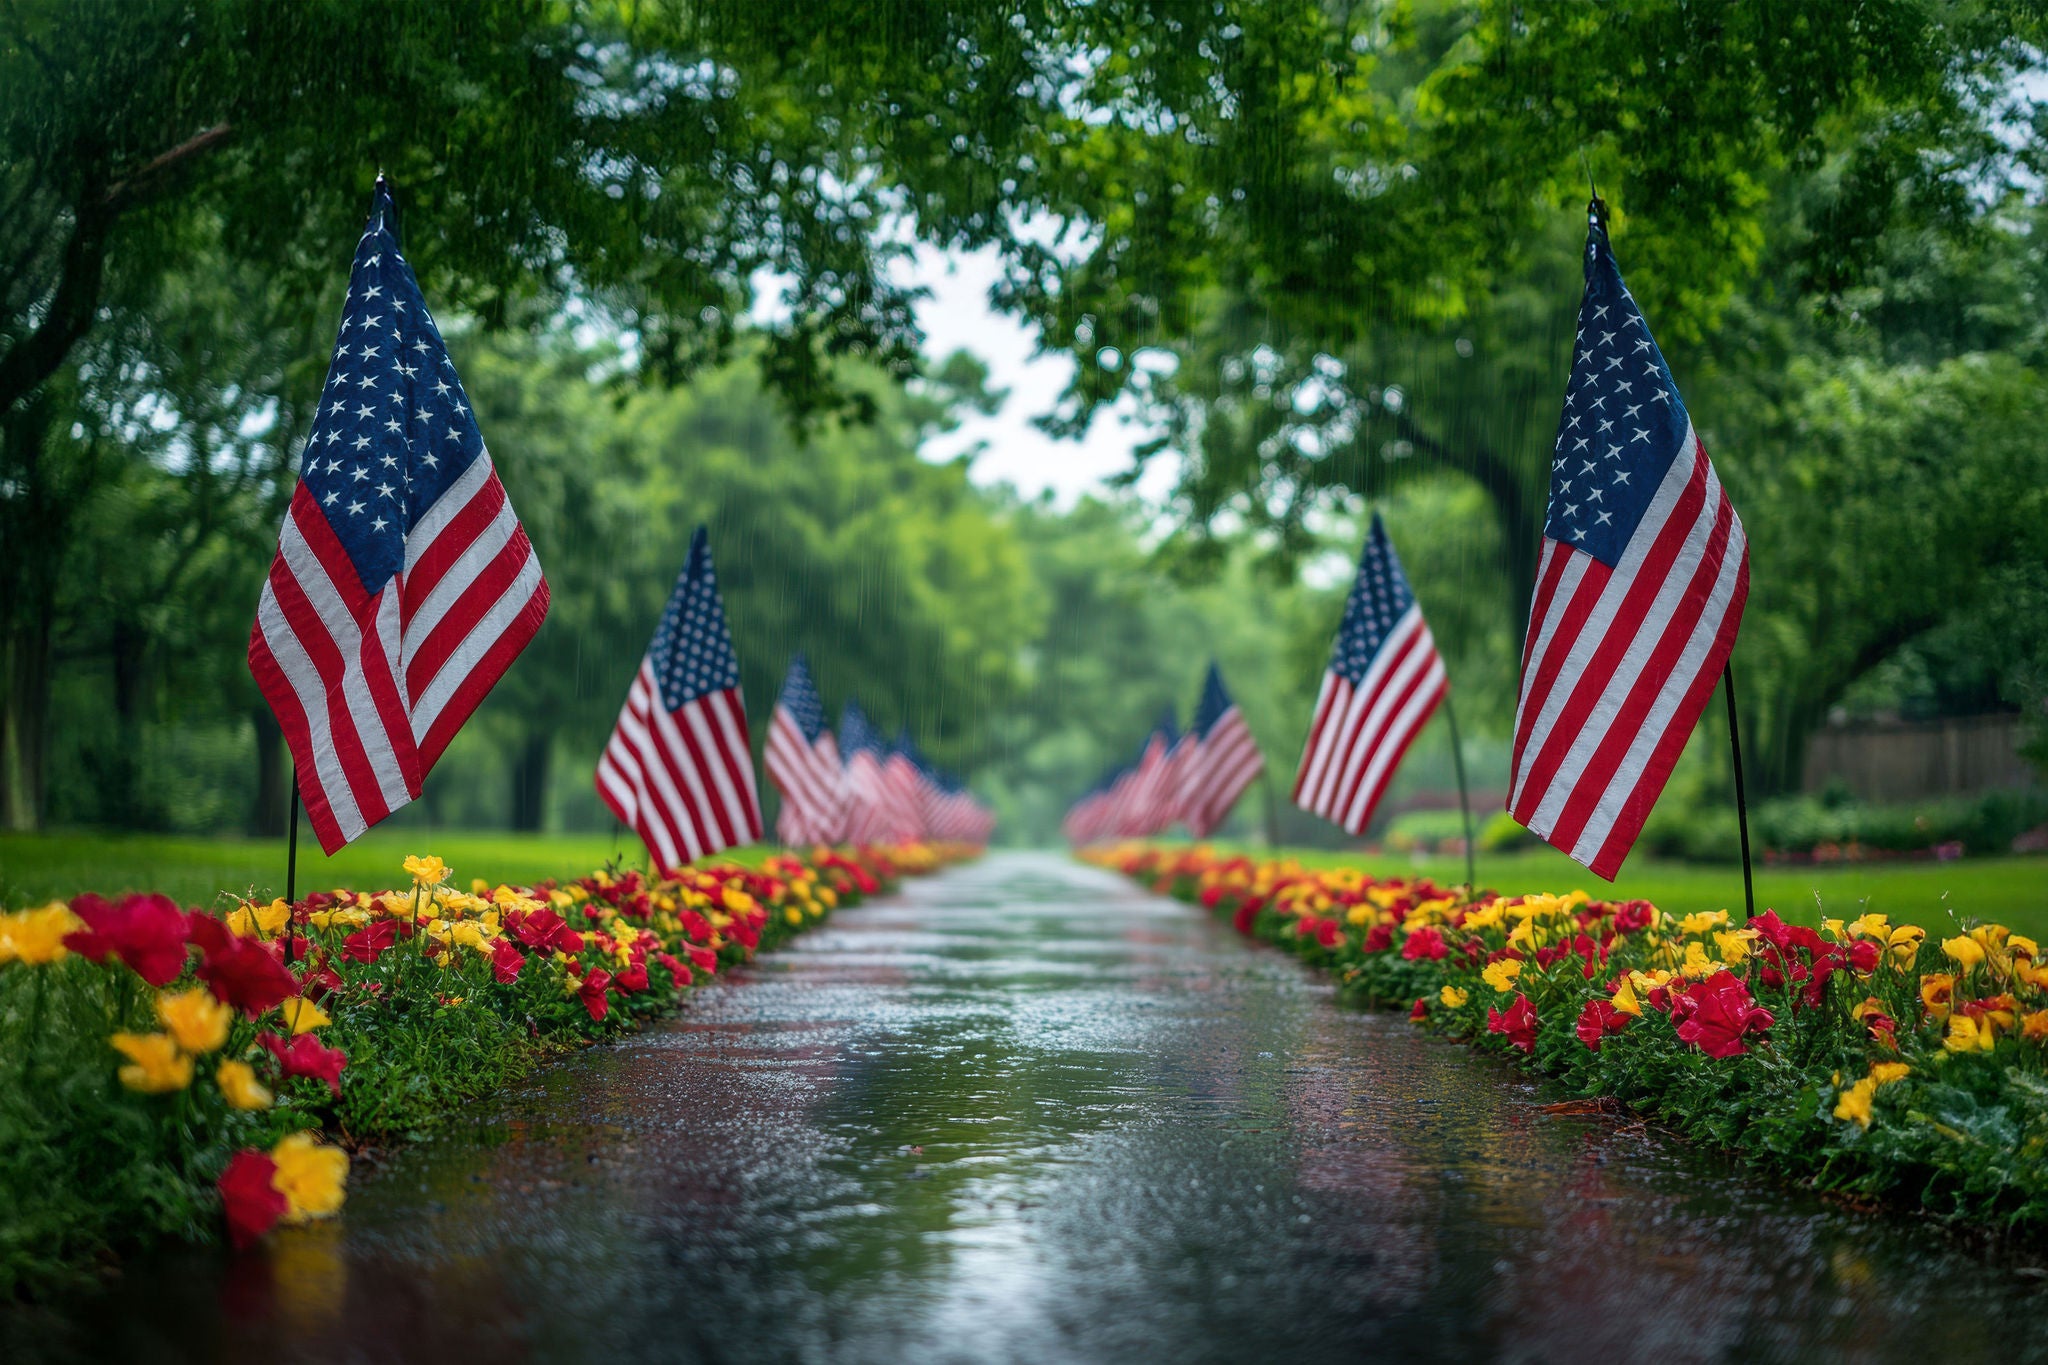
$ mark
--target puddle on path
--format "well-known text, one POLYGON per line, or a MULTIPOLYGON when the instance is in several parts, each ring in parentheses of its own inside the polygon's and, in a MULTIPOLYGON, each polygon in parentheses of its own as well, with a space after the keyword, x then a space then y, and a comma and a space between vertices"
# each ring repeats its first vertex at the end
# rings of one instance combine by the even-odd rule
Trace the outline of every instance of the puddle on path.
POLYGON ((281 1235, 252 1256, 181 1250, 144 1260, 90 1302, 0 1318, 0 1352, 10 1360, 437 1361, 1020 1360, 1478 1359, 1579 1361, 2033 1359, 2048 1288, 2025 1261, 1960 1246, 1912 1220, 1863 1216, 1743 1176, 1719 1157, 1603 1122, 1541 1116, 1537 1086, 1399 1020, 1338 1009, 1320 980, 1194 911, 1052 855, 1007 855, 910 886, 901 897, 853 911, 703 997, 674 1025, 577 1057, 357 1178, 345 1220, 281 1235))

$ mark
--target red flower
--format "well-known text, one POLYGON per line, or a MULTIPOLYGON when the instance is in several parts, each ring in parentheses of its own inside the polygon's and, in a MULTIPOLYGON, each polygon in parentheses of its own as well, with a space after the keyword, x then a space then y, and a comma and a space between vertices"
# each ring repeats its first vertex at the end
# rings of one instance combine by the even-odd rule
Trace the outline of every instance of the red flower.
POLYGON ((693 979, 689 966, 669 953, 662 952, 654 954, 654 960, 670 973, 674 985, 677 990, 687 989, 692 983, 693 979))
MULTIPOLYGON (((1391 924, 1374 924, 1367 933, 1363 947, 1367 953, 1377 953, 1385 951, 1391 946, 1393 929, 1391 924)), ((1337 937, 1341 938, 1341 929, 1331 920, 1330 926, 1336 930, 1337 937)), ((1324 946, 1334 946, 1333 942, 1324 946)))
POLYGON ((340 1095, 340 1073, 347 1063, 347 1055, 341 1049, 324 1047, 311 1033, 297 1035, 288 1043, 276 1033, 267 1031, 259 1034, 256 1041, 275 1056, 285 1077, 303 1077, 325 1081, 336 1098, 340 1095))
POLYGON ((1695 983, 1674 1001, 1673 1015, 1679 1038, 1700 1048, 1709 1056, 1725 1059, 1748 1051, 1742 1040, 1746 1034, 1766 1032, 1775 1021, 1770 1011, 1755 1004, 1745 983, 1732 972, 1721 971, 1695 983))
POLYGON ((1414 1001, 1409 1018, 1413 1021, 1421 1021, 1427 1018, 1427 1003, 1425 998, 1418 998, 1414 1001))
POLYGON ((644 961, 636 961, 616 975, 613 980, 613 986, 622 993, 635 993, 648 990, 650 984, 647 969, 644 961))
POLYGON ((520 915, 509 921, 515 936, 530 949, 541 952, 564 951, 578 951, 581 947, 580 935, 574 935, 563 918, 551 908, 544 909, 520 915), (565 940, 572 936, 578 938, 574 947, 570 947, 565 940))
MULTIPOLYGON (((1342 943, 1344 936, 1343 924, 1335 920, 1323 919, 1315 922, 1314 935, 1321 948, 1332 951, 1342 943)), ((1372 945, 1369 938, 1367 947, 1369 951, 1378 951, 1372 945)), ((1382 949, 1387 944, 1383 943, 1379 945, 1382 949)), ((1392 937, 1390 928, 1388 938, 1392 937)))
POLYGON ((190 929, 187 917, 169 898, 161 895, 130 895, 114 906, 90 893, 73 900, 70 908, 88 927, 65 936, 65 946, 98 964, 110 954, 116 955, 150 985, 160 987, 173 981, 184 971, 190 929))
POLYGON ((601 968, 591 971, 583 977, 576 993, 594 1022, 601 1022, 608 1016, 609 1004, 606 992, 612 981, 611 973, 601 968))
POLYGON ((1632 900, 1623 903, 1617 908, 1614 919, 1616 929, 1623 933, 1635 932, 1646 928, 1650 925, 1653 908, 1648 900, 1632 900))
POLYGON ((696 910, 685 908, 678 912, 678 921, 692 940, 701 943, 709 940, 712 936, 713 928, 708 919, 696 910))
POLYGON ((1262 896, 1248 896, 1240 903, 1233 915, 1233 927, 1240 933, 1248 936, 1252 934, 1256 918, 1265 902, 1262 896))
POLYGON ((383 953, 395 945, 399 931, 399 922, 387 919, 375 922, 356 932, 345 937, 343 941, 343 955, 345 959, 368 964, 374 964, 383 953))
POLYGON ((1597 1052, 1605 1036, 1618 1033, 1627 1027, 1631 1017, 1617 1009, 1609 1000, 1595 999, 1587 1002, 1576 1023, 1576 1034, 1589 1049, 1597 1052))
POLYGON ((1432 961, 1444 959, 1449 954, 1449 948, 1440 931, 1432 926, 1423 926, 1412 931, 1402 948, 1401 956, 1407 960, 1427 959, 1432 961))
POLYGON ((692 966, 709 976, 716 973, 719 963, 717 953, 712 949, 692 944, 685 946, 684 951, 692 966))
POLYGON ((344 984, 340 976, 331 966, 323 961, 315 963, 300 975, 300 994, 317 1001, 341 990, 344 984))
POLYGON ((1532 1004, 1524 994, 1518 992, 1507 1011, 1491 1008, 1488 1012, 1488 1031, 1506 1037, 1512 1045, 1526 1052, 1533 1053, 1538 1020, 1532 1004))
POLYGON ((760 932, 760 922, 751 916, 741 915, 735 918, 731 927, 732 935, 750 951, 758 947, 760 932))
POLYGON ((1876 969, 1881 959, 1882 951, 1877 943, 1868 939, 1860 939, 1848 946, 1848 965, 1858 973, 1867 975, 1876 969))
POLYGON ((243 1149, 233 1155, 217 1182, 231 1243, 238 1250, 245 1249, 266 1235, 287 1211, 287 1199, 272 1184, 277 1167, 269 1154, 257 1149, 243 1149))
POLYGON ((299 984, 271 949, 257 941, 236 937, 210 917, 194 916, 194 937, 206 951, 197 972, 218 1000, 240 1009, 252 1019, 299 992, 299 984), (201 923, 212 925, 214 929, 201 930, 201 923))
POLYGON ((507 939, 499 938, 494 942, 491 963, 495 978, 499 984, 511 984, 516 980, 526 962, 525 956, 507 939))

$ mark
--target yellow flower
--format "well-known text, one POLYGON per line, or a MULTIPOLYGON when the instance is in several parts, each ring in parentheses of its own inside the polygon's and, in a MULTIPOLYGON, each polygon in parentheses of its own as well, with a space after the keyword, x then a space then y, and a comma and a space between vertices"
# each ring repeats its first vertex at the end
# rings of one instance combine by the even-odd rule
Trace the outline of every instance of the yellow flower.
POLYGON ((1860 1127, 1867 1130, 1871 1124, 1873 1101, 1879 1082, 1867 1077, 1842 1092, 1832 1114, 1838 1119, 1856 1122, 1860 1127))
POLYGON ((320 1143, 311 1132, 299 1132, 282 1139, 270 1152, 276 1168, 271 1185, 287 1199, 285 1222, 300 1223, 334 1214, 344 1202, 349 1160, 341 1149, 320 1143))
POLYGON ((120 1067, 118 1074, 121 1083, 130 1089, 144 1093, 162 1093, 184 1089, 192 1082, 193 1060, 179 1052, 175 1039, 166 1033, 139 1034, 120 1032, 111 1036, 110 1044, 128 1058, 133 1064, 120 1067))
POLYGON ((403 870, 411 875, 416 886, 434 886, 442 884, 447 880, 450 870, 441 858, 434 856, 408 856, 403 863, 403 870))
POLYGON ((1973 1051, 1991 1051, 1995 1045, 1995 1030, 1990 1021, 1959 1014, 1950 1016, 1943 1045, 1950 1053, 1961 1053, 1973 1051))
POLYGON ((1756 937, 1756 931, 1752 930, 1717 931, 1714 936, 1724 963, 1733 966, 1744 962, 1750 954, 1749 940, 1756 937))
POLYGON ((63 941, 65 935, 85 929, 85 924, 62 903, 53 901, 43 908, 0 914, 0 965, 17 960, 30 966, 51 964, 69 955, 63 941))
POLYGON ((1949 1017, 1955 979, 1951 973, 1927 973, 1920 977, 1919 990, 1924 1010, 1929 1018, 1938 1021, 1949 1017))
POLYGON ((1727 910, 1720 910, 1709 912, 1696 912, 1685 916, 1678 922, 1679 933, 1689 936, 1702 935, 1713 929, 1726 924, 1729 918, 1727 910))
POLYGON ((1514 984, 1522 968, 1522 964, 1520 960, 1504 958, 1489 965, 1481 972, 1482 979, 1497 992, 1506 993, 1514 988, 1514 984))
POLYGON ((1360 904, 1350 908, 1346 913, 1346 921, 1353 926, 1365 926, 1375 918, 1375 908, 1368 904, 1360 904))
POLYGON ((1880 1086, 1894 1083, 1910 1074, 1911 1068, 1908 1064, 1901 1062, 1879 1062, 1872 1066, 1869 1078, 1880 1086))
POLYGON ((1902 925, 1891 931, 1887 941, 1888 950, 1899 963, 1904 964, 1912 961, 1926 935, 1925 929, 1914 925, 1902 925))
POLYGON ((2034 959, 2040 955, 2037 942, 2028 936, 2012 934, 2007 942, 2009 950, 2013 956, 2034 959))
POLYGON ((232 1107, 243 1110, 261 1110, 270 1108, 274 1098, 272 1092, 257 1080, 254 1070, 247 1062, 236 1060, 222 1061, 216 1072, 216 1081, 225 1098, 232 1107))
POLYGON ((1698 980, 1727 969, 1726 964, 1708 959, 1701 943, 1695 939, 1686 944, 1685 954, 1680 971, 1689 980, 1698 980))
POLYGON ((290 920, 290 906, 280 897, 260 907, 248 901, 228 913, 226 922, 230 931, 239 936, 248 937, 256 936, 269 937, 283 932, 290 920))
POLYGON ((195 988, 174 994, 158 994, 157 1013, 160 1021, 184 1052, 197 1055, 212 1052, 225 1044, 233 1014, 231 1007, 217 1000, 205 988, 195 988))
POLYGON ((2021 1026, 2023 1037, 2032 1042, 2040 1042, 2048 1039, 2048 1009, 2029 1012, 2021 1018, 2021 1026))
POLYGON ((1882 941, 1887 940, 1891 932, 1887 915, 1870 911, 1847 925, 1848 934, 1855 937, 1875 939, 1882 941))
POLYGON ((1982 945, 1974 939, 1967 936, 1959 936, 1942 941, 1943 951, 1966 971, 1981 963, 1985 957, 1985 951, 1982 945))
POLYGON ((302 996, 286 999, 279 1007, 283 1017, 289 1025, 291 1034, 298 1035, 316 1030, 331 1022, 330 1017, 313 1001, 302 996))
POLYGON ((1463 928, 1476 931, 1495 927, 1502 921, 1504 913, 1501 903, 1495 899, 1469 912, 1463 922, 1463 928))
POLYGON ((799 925, 803 922, 804 916, 802 910, 794 906, 785 907, 784 913, 786 921, 792 926, 799 925))
POLYGON ((1625 977, 1611 999, 1612 1006, 1619 1013, 1634 1017, 1640 1017, 1642 1013, 1642 1005, 1634 990, 1633 982, 1625 977))
POLYGON ((756 908, 756 901, 737 886, 728 885, 721 891, 721 899, 727 909, 735 914, 747 913, 756 908))
POLYGON ((1440 989, 1439 997, 1441 1002, 1446 1006, 1452 1008, 1459 1008, 1464 1006, 1469 998, 1469 994, 1466 990, 1447 984, 1440 989))

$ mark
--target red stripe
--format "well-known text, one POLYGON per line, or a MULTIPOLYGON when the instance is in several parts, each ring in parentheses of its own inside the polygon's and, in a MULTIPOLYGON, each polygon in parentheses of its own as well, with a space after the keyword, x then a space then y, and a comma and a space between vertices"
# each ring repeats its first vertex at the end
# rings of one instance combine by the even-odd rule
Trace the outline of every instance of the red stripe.
POLYGON ((1346 737, 1344 753, 1345 763, 1340 767, 1338 781, 1340 785, 1326 815, 1349 828, 1344 816, 1389 727, 1398 718, 1400 711, 1428 673, 1435 651, 1426 630, 1418 626, 1391 658, 1378 686, 1362 706, 1354 704, 1359 723, 1346 737), (1398 694, 1391 694, 1389 688, 1412 658, 1417 661, 1398 694), (1381 713, 1377 723, 1372 719, 1375 709, 1381 713), (1392 704, 1382 706, 1382 702, 1392 695, 1392 704), (1360 758, 1352 771, 1354 757, 1360 758))
POLYGON ((1746 547, 1728 607, 1703 666, 1690 685, 1671 724, 1658 741, 1641 775, 1589 868, 1599 876, 1612 881, 1626 857, 1670 775, 1715 684, 1719 681, 1734 646, 1748 594, 1748 566, 1746 547), (1687 718, 1684 725, 1675 723, 1682 716, 1687 718))
POLYGON ((373 825, 390 813, 363 743, 359 735, 343 689, 345 658, 282 556, 273 566, 270 583, 282 614, 294 636, 324 682, 330 737, 353 799, 367 824, 373 825))
POLYGON ((422 778, 432 769, 463 725, 540 629, 551 604, 551 589, 543 576, 524 606, 466 675, 448 700, 420 744, 420 766, 422 778))
MULTIPOLYGON (((1525 751, 1551 691, 1613 574, 1610 568, 1599 561, 1561 545, 1554 559, 1562 566, 1581 559, 1585 569, 1569 599, 1560 605, 1554 598, 1545 602, 1545 618, 1553 612, 1561 614, 1533 679, 1525 666, 1523 675, 1525 690, 1518 708, 1511 771, 1510 801, 1525 771, 1525 751)), ((1518 820, 1526 820, 1525 811, 1512 807, 1518 820)), ((1529 787, 1523 786, 1525 803, 1529 787)))
MULTIPOLYGON (((421 788, 421 777, 407 709, 399 694, 389 655, 385 651, 377 612, 373 610, 360 640, 359 651, 360 668, 380 724, 391 743, 399 763, 401 776, 408 798, 417 798, 421 788)), ((382 607, 384 594, 380 593, 374 605, 382 607)), ((395 595, 399 586, 394 584, 385 590, 395 595)))
POLYGON ((405 608, 408 621, 460 558, 483 534, 495 519, 508 497, 494 469, 486 480, 419 554, 406 574, 405 608))
POLYGON ((1447 690, 1446 682, 1440 678, 1434 693, 1403 734, 1388 736, 1380 742, 1394 755, 1382 772, 1357 818, 1345 825, 1346 831, 1355 835, 1362 832, 1368 824, 1388 784, 1399 767, 1402 756, 1431 716, 1447 690))
POLYGON ((726 802, 718 791, 705 755, 685 715, 693 709, 702 710, 703 698, 697 698, 670 715, 673 726, 688 755, 688 759, 704 786, 704 798, 715 824, 721 847, 729 847, 739 842, 726 802))
POLYGON ((751 759, 751 737, 740 692, 735 686, 710 695, 714 713, 722 713, 725 724, 733 732, 729 737, 725 729, 714 722, 711 728, 719 746, 721 758, 731 779, 736 797, 741 802, 746 841, 759 840, 763 830, 751 759), (729 747, 736 742, 736 751, 729 747))
MULTIPOLYGON (((1699 519, 1706 495, 1705 455, 1695 443, 1695 469, 1626 589, 1590 659, 1579 669, 1565 703, 1542 742, 1528 773, 1516 818, 1526 823, 1551 785, 1575 737, 1584 729, 1608 681, 1613 677, 1699 519)), ((1552 657, 1563 658, 1555 649, 1552 657)))
MULTIPOLYGON (((1702 619, 1701 607, 1720 571, 1734 522, 1732 505, 1722 497, 1716 510, 1713 526, 1680 606, 1668 619, 1650 655, 1632 681, 1621 706, 1582 769, 1553 828, 1546 837, 1559 848, 1574 847, 1613 778, 1621 772, 1622 761, 1645 725, 1647 716, 1702 619)), ((1695 717, 1681 707, 1672 713, 1670 726, 1690 731, 1695 717)))
POLYGON ((1349 695, 1348 685, 1338 678, 1325 690, 1304 746, 1303 757, 1290 798, 1297 806, 1301 805, 1302 788, 1313 763, 1324 727, 1340 692, 1349 695))
POLYGON ((631 701, 635 718, 640 721, 646 737, 644 743, 626 736, 626 743, 640 758, 644 770, 651 774, 657 769, 665 773, 675 794, 673 805, 649 777, 647 784, 651 809, 659 813, 666 825, 677 834, 673 842, 693 861, 711 848, 710 826, 683 776, 684 756, 671 750, 669 741, 654 721, 654 713, 661 704, 657 686, 642 675, 641 687, 631 701))
POLYGON ((445 663, 484 618, 509 591, 533 552, 522 530, 515 529, 510 538, 472 580, 413 651, 405 672, 410 696, 419 697, 427 691, 445 663))
POLYGON ((1378 725, 1369 735, 1362 730, 1353 747, 1362 749, 1364 758, 1333 808, 1332 818, 1337 820, 1351 833, 1359 833, 1368 821, 1378 798, 1376 790, 1356 820, 1348 816, 1367 774, 1382 752, 1390 756, 1375 787, 1381 788, 1396 769, 1414 733, 1427 719, 1441 693, 1440 688, 1405 736, 1397 735, 1393 728, 1399 725, 1405 708, 1424 686, 1439 659, 1431 647, 1420 665, 1385 710, 1378 725))
POLYGON ((248 657, 251 672, 277 720, 289 748, 294 756, 300 797, 309 821, 324 851, 330 855, 345 845, 346 841, 312 757, 310 726, 297 694, 264 639, 259 620, 251 635, 248 657))
POLYGON ((295 492, 288 515, 300 533, 301 540, 318 560, 336 594, 351 617, 359 622, 365 605, 374 594, 362 584, 361 577, 311 493, 302 482, 295 492))
POLYGON ((1539 557, 1539 578, 1532 600, 1531 614, 1525 634, 1521 666, 1522 675, 1526 676, 1532 650, 1540 634, 1547 611, 1553 604, 1557 586, 1565 570, 1567 559, 1565 548, 1558 542, 1546 538, 1544 551, 1539 557))

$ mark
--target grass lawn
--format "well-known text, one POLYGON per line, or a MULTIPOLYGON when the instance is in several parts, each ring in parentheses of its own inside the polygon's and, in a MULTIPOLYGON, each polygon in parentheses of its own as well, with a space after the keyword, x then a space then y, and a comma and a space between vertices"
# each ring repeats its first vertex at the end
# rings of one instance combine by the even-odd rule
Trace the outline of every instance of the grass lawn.
MULTIPOLYGON (((1852 918, 1868 909, 1888 914, 1894 922, 1946 928, 1956 919, 1995 921, 2036 937, 2048 935, 2048 857, 1987 857, 1950 862, 1896 861, 1847 865, 1757 868, 1757 909, 1775 909, 1784 919, 1816 923, 1822 915, 1852 918)), ((1631 859, 1611 887, 1562 854, 1548 848, 1478 857, 1479 882, 1506 892, 1584 890, 1603 899, 1643 898, 1677 914, 1726 908, 1741 915, 1743 896, 1740 867, 1631 859)), ((1356 866, 1387 875, 1428 875, 1445 884, 1464 880, 1463 858, 1288 849, 1307 866, 1356 866)), ((1258 857, 1262 851, 1247 847, 1240 850, 1258 857)))
MULTIPOLYGON (((0 903, 19 904, 87 892, 161 891, 188 905, 211 905, 222 890, 268 896, 283 893, 286 855, 284 840, 68 833, 33 835, 0 834, 0 903)), ((454 869, 459 885, 474 877, 523 884, 543 879, 581 876, 617 857, 628 866, 644 866, 645 855, 636 838, 596 834, 552 835, 408 831, 372 832, 329 859, 303 831, 299 846, 298 892, 336 888, 379 889, 410 882, 400 865, 409 853, 440 855, 454 869)), ((727 855, 738 861, 753 861, 771 850, 764 846, 727 855)))

